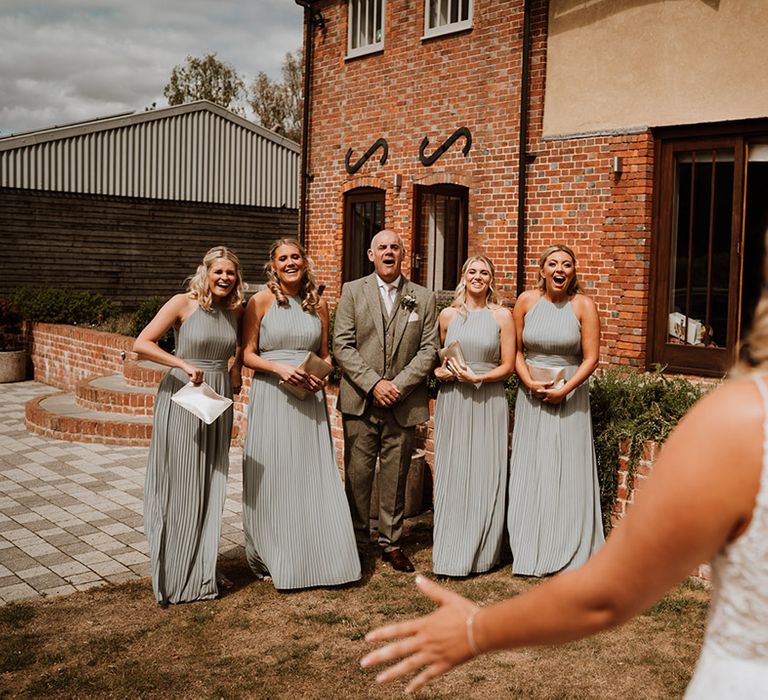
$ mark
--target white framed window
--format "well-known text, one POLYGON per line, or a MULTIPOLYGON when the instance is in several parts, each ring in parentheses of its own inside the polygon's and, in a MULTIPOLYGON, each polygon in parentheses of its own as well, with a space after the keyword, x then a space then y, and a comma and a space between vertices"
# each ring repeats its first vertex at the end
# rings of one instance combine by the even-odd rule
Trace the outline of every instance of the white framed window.
POLYGON ((386 0, 349 0, 348 7, 348 42, 347 59, 383 50, 384 46, 384 25, 386 0))
POLYGON ((425 19, 424 38, 428 38, 473 28, 472 27, 474 0, 425 0, 425 19))

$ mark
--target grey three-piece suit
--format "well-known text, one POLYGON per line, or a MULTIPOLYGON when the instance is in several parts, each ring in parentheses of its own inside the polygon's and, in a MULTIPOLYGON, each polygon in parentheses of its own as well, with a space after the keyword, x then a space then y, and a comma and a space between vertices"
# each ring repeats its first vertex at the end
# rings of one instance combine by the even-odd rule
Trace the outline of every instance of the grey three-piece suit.
POLYGON ((344 285, 336 313, 333 344, 335 358, 343 372, 338 401, 344 424, 346 486, 358 547, 368 544, 370 501, 377 456, 380 460, 379 491, 379 543, 386 551, 398 547, 404 515, 405 483, 416 425, 429 419, 428 401, 425 378, 434 367, 437 345, 436 306, 434 293, 402 277, 391 314, 387 314, 378 286, 376 274, 372 274, 344 285), (402 398, 390 408, 373 406, 372 389, 381 378, 393 381, 402 398))

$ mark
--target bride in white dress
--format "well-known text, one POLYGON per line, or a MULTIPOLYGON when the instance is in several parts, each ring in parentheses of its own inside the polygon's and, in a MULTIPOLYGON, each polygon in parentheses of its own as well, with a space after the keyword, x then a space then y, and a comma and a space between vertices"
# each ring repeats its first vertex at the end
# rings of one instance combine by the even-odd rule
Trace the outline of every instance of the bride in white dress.
POLYGON ((403 659, 377 676, 381 683, 418 671, 406 689, 411 692, 452 668, 484 652, 530 645, 551 645, 575 640, 624 622, 652 604, 702 562, 711 560, 714 586, 707 631, 698 664, 685 696, 687 700, 768 699, 768 290, 764 289, 749 338, 750 362, 736 369, 733 378, 698 402, 666 441, 654 470, 626 518, 613 531, 606 543, 582 568, 560 574, 525 594, 484 609, 422 577, 415 579, 420 590, 440 606, 428 616, 380 628, 368 634, 367 641, 390 641, 360 661, 366 667, 403 659))

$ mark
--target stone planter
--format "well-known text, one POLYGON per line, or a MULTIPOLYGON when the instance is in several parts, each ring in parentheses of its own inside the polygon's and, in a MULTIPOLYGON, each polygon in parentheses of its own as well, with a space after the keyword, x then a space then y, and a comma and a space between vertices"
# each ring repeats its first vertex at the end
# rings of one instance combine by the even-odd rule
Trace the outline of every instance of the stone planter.
POLYGON ((6 383, 23 381, 26 377, 27 361, 27 350, 13 350, 11 351, 0 351, 0 383, 6 383))

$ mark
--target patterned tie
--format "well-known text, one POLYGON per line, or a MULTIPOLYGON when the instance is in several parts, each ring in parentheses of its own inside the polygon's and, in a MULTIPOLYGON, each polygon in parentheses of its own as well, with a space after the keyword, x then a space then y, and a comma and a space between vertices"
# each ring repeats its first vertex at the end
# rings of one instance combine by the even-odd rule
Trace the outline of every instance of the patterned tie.
POLYGON ((385 305, 388 315, 391 315, 397 290, 397 286, 394 284, 387 284, 385 287, 384 301, 385 305))

